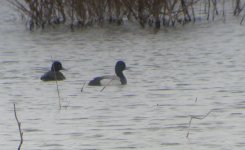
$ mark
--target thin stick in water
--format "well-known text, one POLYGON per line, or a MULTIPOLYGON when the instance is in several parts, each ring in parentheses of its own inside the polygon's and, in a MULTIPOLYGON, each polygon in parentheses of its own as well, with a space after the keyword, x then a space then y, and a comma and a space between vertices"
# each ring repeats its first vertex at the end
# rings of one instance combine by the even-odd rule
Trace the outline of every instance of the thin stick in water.
POLYGON ((56 78, 55 82, 56 80, 56 85, 57 91, 59 102, 59 107, 61 110, 61 99, 59 89, 58 82, 55 74, 55 80, 56 78))
POLYGON ((242 25, 242 23, 245 17, 245 14, 244 14, 240 22, 240 25, 242 25))
MULTIPOLYGON (((56 87, 58 96, 59 104, 59 109, 61 109, 61 99, 59 89, 59 87, 56 74, 55 68, 53 68, 55 77, 56 87)), ((52 62, 54 62, 52 55, 51 58, 52 62)))
POLYGON ((16 111, 15 103, 14 105, 14 110, 15 118, 17 122, 20 136, 20 142, 18 148, 18 150, 20 150, 23 142, 23 133, 21 129, 21 122, 19 122, 16 111))
POLYGON ((85 86, 86 84, 86 80, 83 84, 83 85, 81 89, 81 93, 82 93, 85 86))
POLYGON ((191 117, 189 122, 188 131, 186 137, 187 138, 189 138, 190 129, 192 120, 194 118, 191 117))
POLYGON ((214 109, 210 110, 207 114, 200 116, 191 116, 190 119, 189 123, 188 130, 186 137, 187 138, 189 138, 189 136, 191 125, 193 119, 197 119, 200 120, 204 119, 212 112, 213 112, 214 109))
POLYGON ((100 93, 101 92, 115 79, 115 77, 114 77, 101 89, 100 93))

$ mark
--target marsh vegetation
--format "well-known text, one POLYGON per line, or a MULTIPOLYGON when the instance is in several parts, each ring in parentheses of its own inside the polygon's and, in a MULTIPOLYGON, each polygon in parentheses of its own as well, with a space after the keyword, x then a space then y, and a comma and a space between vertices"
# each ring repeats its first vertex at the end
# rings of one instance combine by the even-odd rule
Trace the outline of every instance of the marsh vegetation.
POLYGON ((137 23, 142 27, 148 26, 156 28, 160 28, 162 26, 174 26, 179 23, 183 25, 190 22, 194 22, 198 19, 203 18, 207 20, 214 20, 217 15, 225 17, 227 10, 232 10, 228 12, 236 16, 240 14, 245 6, 241 0, 234 0, 230 1, 224 0, 9 0, 11 4, 13 4, 26 20, 28 28, 31 30, 38 27, 45 28, 46 26, 64 24, 69 25, 72 29, 75 27, 83 27, 95 25, 102 25, 106 23, 112 23, 122 25, 124 20, 128 20, 137 23))

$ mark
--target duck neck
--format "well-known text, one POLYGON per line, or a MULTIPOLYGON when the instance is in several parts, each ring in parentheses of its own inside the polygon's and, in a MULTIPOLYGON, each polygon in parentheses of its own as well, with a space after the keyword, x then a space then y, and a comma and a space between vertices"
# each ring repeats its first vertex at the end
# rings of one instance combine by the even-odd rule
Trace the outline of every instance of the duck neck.
POLYGON ((55 68, 52 66, 51 69, 52 72, 56 72, 55 68))
POLYGON ((127 84, 127 82, 126 78, 123 73, 122 71, 116 71, 116 74, 120 79, 121 84, 123 85, 127 84))
POLYGON ((59 72, 59 70, 58 70, 53 67, 51 67, 51 71, 54 72, 59 72))

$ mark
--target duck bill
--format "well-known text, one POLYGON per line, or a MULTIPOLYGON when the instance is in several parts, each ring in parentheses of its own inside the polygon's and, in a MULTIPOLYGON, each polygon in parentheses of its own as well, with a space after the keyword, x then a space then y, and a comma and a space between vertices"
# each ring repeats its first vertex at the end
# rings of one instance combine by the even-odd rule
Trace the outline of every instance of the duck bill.
POLYGON ((126 67, 125 70, 130 70, 130 67, 126 67))
POLYGON ((61 70, 67 71, 67 69, 63 67, 62 68, 61 70))

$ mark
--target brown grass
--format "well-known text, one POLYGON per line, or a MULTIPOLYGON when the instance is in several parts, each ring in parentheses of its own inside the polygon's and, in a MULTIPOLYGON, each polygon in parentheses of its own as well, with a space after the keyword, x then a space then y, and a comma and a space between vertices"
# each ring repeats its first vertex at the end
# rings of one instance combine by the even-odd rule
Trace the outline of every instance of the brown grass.
POLYGON ((102 25, 106 22, 121 25, 124 18, 134 22, 139 23, 142 27, 149 26, 159 28, 162 26, 174 26, 178 23, 183 25, 189 22, 195 22, 198 16, 194 13, 201 9, 205 11, 202 12, 202 18, 205 14, 207 20, 214 19, 216 15, 223 14, 225 17, 225 7, 226 3, 232 3, 233 15, 239 15, 245 6, 241 0, 233 0, 229 2, 225 0, 8 0, 27 18, 30 31, 38 27, 45 28, 45 26, 63 24, 70 25, 71 28, 78 27, 83 27, 90 26, 95 24, 102 25))

